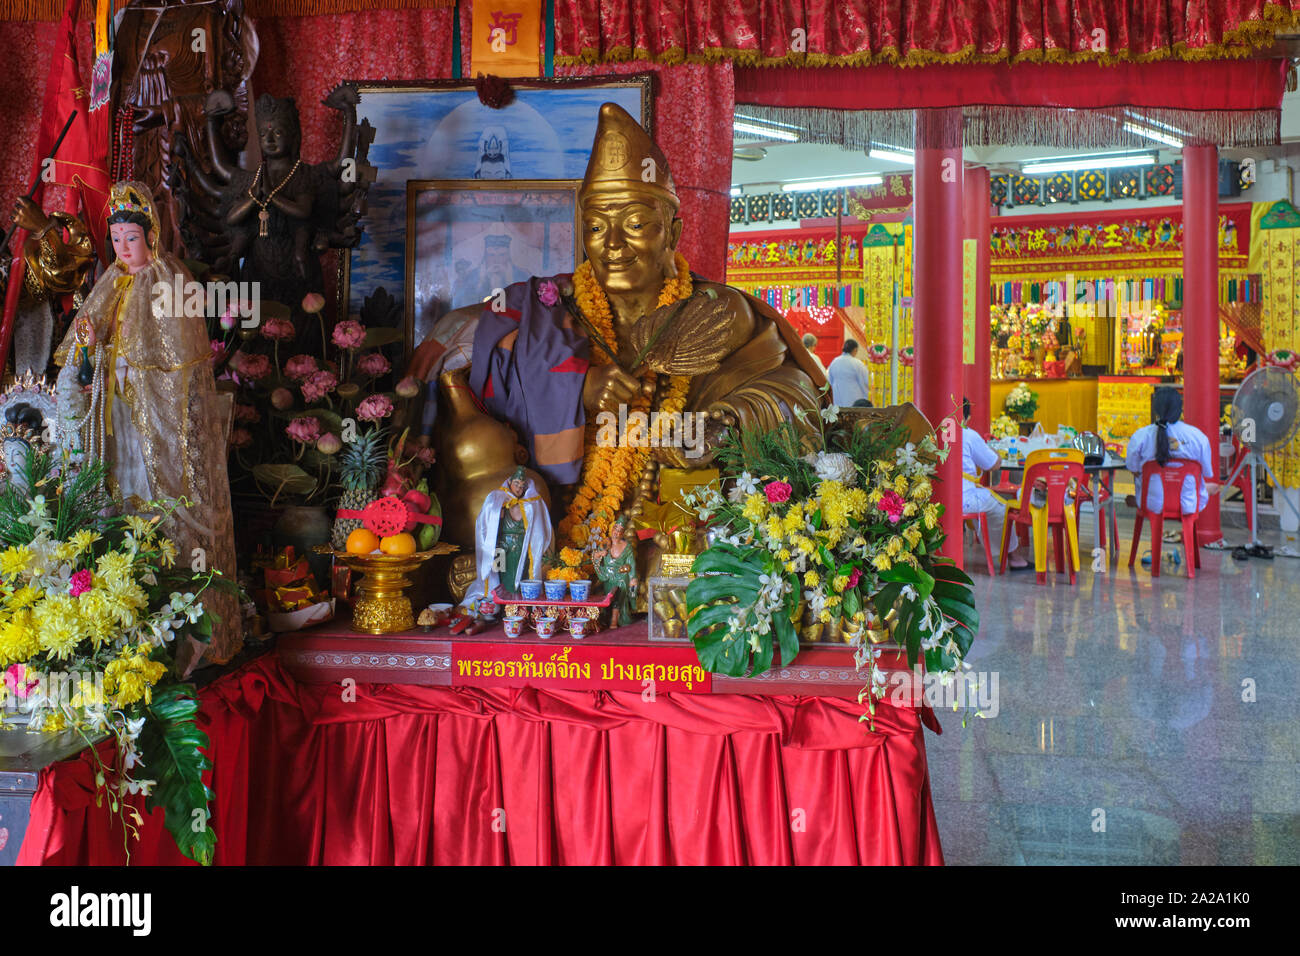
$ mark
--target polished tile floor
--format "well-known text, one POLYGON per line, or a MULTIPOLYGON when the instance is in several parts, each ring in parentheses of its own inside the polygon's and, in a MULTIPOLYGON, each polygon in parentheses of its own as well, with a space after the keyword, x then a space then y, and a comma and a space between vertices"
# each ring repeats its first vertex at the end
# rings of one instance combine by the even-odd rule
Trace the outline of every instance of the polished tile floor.
MULTIPOLYGON (((981 632, 968 658, 989 692, 997 675, 997 716, 963 722, 952 710, 938 711, 945 733, 927 736, 931 783, 946 860, 954 864, 1298 864, 1300 855, 1300 559, 1234 561, 1227 552, 1202 551, 1202 566, 1195 580, 1166 563, 1158 580, 1144 567, 1126 568, 1132 524, 1121 518, 1122 567, 1094 575, 1086 562, 1073 588, 1062 574, 1039 587, 1030 571, 989 579, 972 543, 967 542, 967 567, 973 569, 982 618, 981 632)), ((1085 554, 1092 549, 1091 515, 1085 515, 1080 541, 1085 554)), ((1244 531, 1227 529, 1230 542, 1249 537, 1244 531)))

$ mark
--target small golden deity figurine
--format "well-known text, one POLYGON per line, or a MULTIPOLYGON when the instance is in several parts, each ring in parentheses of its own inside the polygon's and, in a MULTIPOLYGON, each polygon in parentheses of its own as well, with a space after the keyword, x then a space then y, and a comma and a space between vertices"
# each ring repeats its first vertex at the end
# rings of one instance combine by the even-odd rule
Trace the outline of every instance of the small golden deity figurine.
MULTIPOLYGON (((717 475, 709 467, 722 434, 731 425, 771 426, 803 409, 815 411, 824 377, 787 322, 770 308, 736 289, 695 276, 677 247, 683 227, 676 190, 665 156, 631 116, 615 104, 602 105, 591 156, 578 199, 587 260, 570 276, 538 277, 509 286, 496 301, 447 313, 415 355, 411 371, 434 383, 443 371, 469 364, 468 385, 486 413, 510 425, 526 449, 529 464, 557 489, 568 485, 572 493, 559 496, 558 544, 582 549, 604 545, 614 519, 623 513, 661 531, 683 522, 683 512, 666 506, 673 493, 717 475)), ((482 501, 457 501, 451 488, 449 510, 475 514, 482 501)))
MULTIPOLYGON (((61 439, 69 452, 105 461, 109 467, 108 490, 123 511, 140 513, 149 501, 186 500, 163 527, 186 564, 202 558, 203 564, 233 580, 235 570, 233 528, 226 463, 226 416, 217 395, 209 359, 210 349, 203 318, 186 314, 183 301, 173 301, 170 309, 159 306, 158 289, 173 288, 178 274, 185 283, 191 278, 180 260, 158 251, 159 225, 151 194, 141 182, 122 182, 112 188, 108 211, 109 232, 117 258, 94 285, 54 358, 61 367, 56 386, 61 439)), ((208 655, 219 662, 230 659, 241 644, 240 616, 234 596, 213 588, 204 593, 203 603, 217 615, 208 655)), ((193 665, 197 648, 178 649, 178 662, 193 665)))

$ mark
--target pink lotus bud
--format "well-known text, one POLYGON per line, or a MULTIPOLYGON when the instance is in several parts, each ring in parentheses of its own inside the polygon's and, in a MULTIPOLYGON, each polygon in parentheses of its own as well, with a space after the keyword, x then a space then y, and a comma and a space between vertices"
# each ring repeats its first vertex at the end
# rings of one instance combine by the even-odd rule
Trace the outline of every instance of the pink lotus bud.
POLYGON ((325 298, 319 293, 312 292, 305 295, 302 301, 302 307, 303 311, 309 314, 314 314, 319 312, 325 307, 325 298))
POLYGON ((237 320, 236 316, 232 311, 228 310, 220 316, 219 323, 222 329, 229 331, 234 328, 237 320))
POLYGON ((330 455, 337 454, 342 448, 342 443, 338 435, 326 432, 316 443, 317 450, 323 454, 330 455))
POLYGON ((284 411, 292 407, 294 403, 294 397, 291 391, 283 387, 274 389, 270 398, 272 406, 277 410, 284 411))
POLYGON ((407 376, 398 383, 395 390, 398 396, 407 399, 412 398, 420 394, 423 384, 419 379, 414 376, 407 376))

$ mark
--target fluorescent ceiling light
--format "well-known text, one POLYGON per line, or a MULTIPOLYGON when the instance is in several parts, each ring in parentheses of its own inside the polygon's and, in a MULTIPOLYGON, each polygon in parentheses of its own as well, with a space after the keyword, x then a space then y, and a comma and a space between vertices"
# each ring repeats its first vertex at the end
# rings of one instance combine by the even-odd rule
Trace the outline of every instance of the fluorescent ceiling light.
POLYGON ((836 188, 865 185, 878 185, 882 183, 882 177, 878 175, 854 175, 828 179, 808 180, 791 182, 783 185, 782 190, 786 192, 813 191, 836 188))
POLYGON ((1127 131, 1132 132, 1149 139, 1180 149, 1184 146, 1183 141, 1169 134, 1138 123, 1126 121, 1122 127, 1127 131))
POLYGON ((1151 166, 1155 164, 1155 157, 1149 153, 1131 153, 1078 157, 1067 157, 1030 161, 1022 164, 1021 171, 1023 175, 1031 175, 1080 170, 1127 167, 1151 166))
POLYGON ((733 115, 733 119, 737 121, 761 125, 761 126, 782 128, 798 133, 803 131, 804 127, 797 125, 786 123, 763 117, 750 116, 746 114, 737 113, 733 115))
POLYGON ((742 191, 740 187, 733 184, 730 188, 730 196, 735 197, 740 196, 742 191))
POLYGON ((799 136, 791 131, 741 122, 733 122, 733 130, 736 132, 750 134, 763 139, 791 142, 799 142, 799 136))
POLYGON ((909 165, 914 165, 914 156, 911 152, 891 147, 873 147, 869 149, 867 154, 869 158, 889 161, 909 165))

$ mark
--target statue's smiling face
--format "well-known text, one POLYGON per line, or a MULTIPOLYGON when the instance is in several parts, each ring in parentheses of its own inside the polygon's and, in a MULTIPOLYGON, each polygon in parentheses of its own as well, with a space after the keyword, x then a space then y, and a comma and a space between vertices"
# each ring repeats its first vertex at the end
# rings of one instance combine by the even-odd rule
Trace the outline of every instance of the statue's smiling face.
POLYGON ((669 270, 681 230, 681 221, 673 219, 670 208, 655 199, 630 194, 623 197, 589 197, 583 206, 584 247, 596 278, 602 288, 611 293, 657 292, 669 270))

